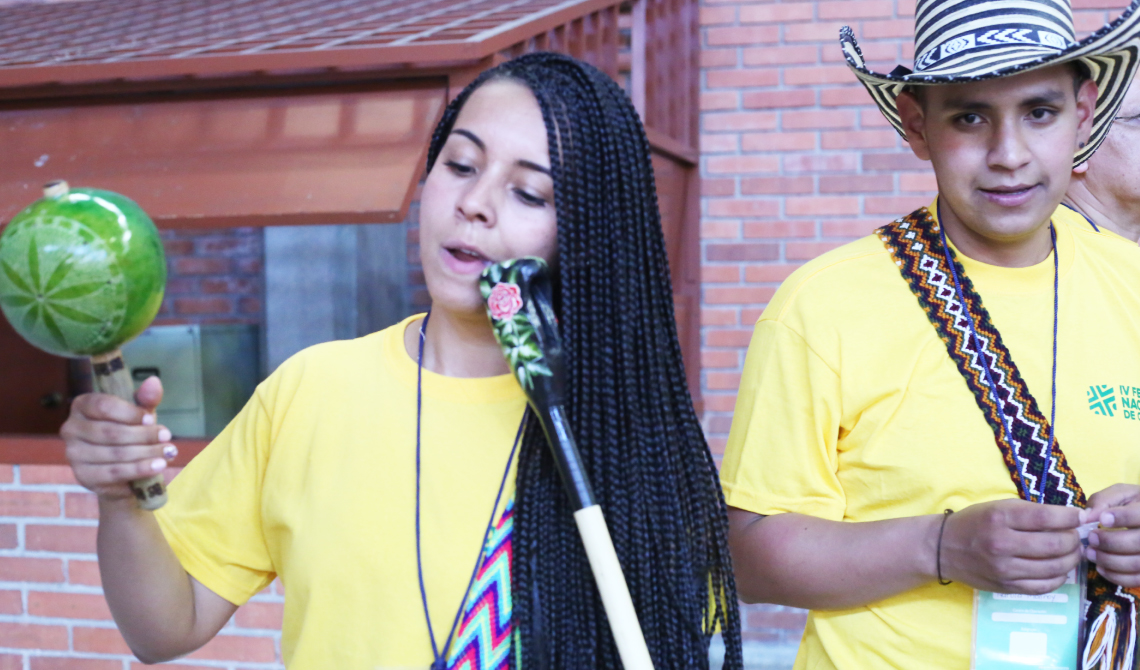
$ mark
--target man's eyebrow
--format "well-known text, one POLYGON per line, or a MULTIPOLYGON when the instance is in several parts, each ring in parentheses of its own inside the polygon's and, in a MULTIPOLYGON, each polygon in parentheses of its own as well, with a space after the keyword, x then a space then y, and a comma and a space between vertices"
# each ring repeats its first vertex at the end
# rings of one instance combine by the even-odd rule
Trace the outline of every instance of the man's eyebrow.
MULTIPOLYGON (((1035 107, 1041 105, 1061 105, 1065 99, 1065 92, 1061 90, 1050 90, 1033 96, 1020 102, 1018 107, 1035 107)), ((980 112, 992 110, 995 105, 983 101, 962 97, 960 98, 950 98, 944 103, 946 107, 954 110, 980 112)))
POLYGON ((547 168, 527 160, 520 160, 516 163, 521 167, 534 170, 552 177, 551 169, 547 168))
POLYGON ((1023 107, 1034 107, 1039 105, 1048 104, 1058 105, 1064 102, 1066 95, 1064 91, 1060 90, 1051 90, 1040 94, 1026 100, 1020 105, 1023 107))
POLYGON ((485 143, 476 135, 470 131, 458 128, 451 131, 455 134, 462 135, 470 140, 484 152, 486 149, 485 143))

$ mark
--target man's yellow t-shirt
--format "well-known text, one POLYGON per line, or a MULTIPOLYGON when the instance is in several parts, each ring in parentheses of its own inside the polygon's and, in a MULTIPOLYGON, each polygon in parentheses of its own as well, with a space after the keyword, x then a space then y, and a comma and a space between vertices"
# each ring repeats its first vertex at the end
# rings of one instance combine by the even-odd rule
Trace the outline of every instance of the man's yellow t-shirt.
MULTIPOLYGON (((861 522, 929 514, 1018 495, 991 430, 939 336, 878 237, 873 235, 828 253, 801 267, 783 284, 759 320, 749 348, 722 471, 728 505, 764 515, 795 512, 831 520, 861 522)), ((1060 269, 1056 435, 1086 495, 1123 481, 1140 485, 1140 249, 1118 237, 1095 232, 1079 215, 1061 206, 1055 213, 1060 269)), ((935 583, 849 611, 811 611, 796 663, 796 669, 969 668, 971 643, 972 589, 956 583, 946 587, 935 583)), ((1050 415, 1054 258, 1020 270, 987 265, 958 255, 1043 412, 1050 415)))
MULTIPOLYGON (((403 335, 410 320, 361 339, 317 345, 294 356, 261 384, 243 411, 170 485, 170 501, 157 515, 163 531, 186 571, 216 593, 239 606, 279 576, 286 592, 281 655, 290 670, 426 668, 433 660, 417 578, 414 517, 415 477, 416 364, 404 347, 403 335)), ((484 378, 451 378, 423 371, 421 518, 424 580, 437 644, 443 645, 482 547, 483 537, 524 410, 525 398, 513 375, 484 378)), ((495 521, 515 489, 513 463, 495 521)))

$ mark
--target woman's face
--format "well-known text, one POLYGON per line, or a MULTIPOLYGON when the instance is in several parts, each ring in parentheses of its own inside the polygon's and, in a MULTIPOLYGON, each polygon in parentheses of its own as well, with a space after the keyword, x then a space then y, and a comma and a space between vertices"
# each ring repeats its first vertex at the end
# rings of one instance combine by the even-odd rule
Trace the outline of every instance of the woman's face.
POLYGON ((552 262, 556 248, 556 218, 546 130, 539 106, 528 88, 512 80, 498 80, 482 85, 467 99, 424 185, 421 200, 420 233, 420 256, 433 307, 464 313, 484 313, 485 308, 478 287, 478 276, 488 264, 522 256, 537 256, 552 262))

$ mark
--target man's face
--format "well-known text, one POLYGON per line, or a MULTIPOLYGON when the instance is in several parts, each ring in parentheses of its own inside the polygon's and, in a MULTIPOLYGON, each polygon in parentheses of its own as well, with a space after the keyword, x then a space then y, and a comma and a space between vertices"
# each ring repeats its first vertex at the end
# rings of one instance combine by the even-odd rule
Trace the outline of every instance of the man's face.
POLYGON ((1032 235, 1045 224, 1061 201, 1071 176, 1072 160, 1080 142, 1088 141, 1096 94, 1095 84, 1086 81, 1076 93, 1072 68, 1062 65, 1017 75, 971 83, 923 87, 923 101, 905 93, 899 96, 899 109, 910 145, 919 158, 932 161, 937 180, 943 217, 960 222, 978 243, 1000 245, 1015 243, 1032 235))
POLYGON ((1131 209, 1140 207, 1140 87, 1134 80, 1104 141, 1088 162, 1088 175, 1084 184, 1101 199, 1114 203, 1120 209, 1131 209))

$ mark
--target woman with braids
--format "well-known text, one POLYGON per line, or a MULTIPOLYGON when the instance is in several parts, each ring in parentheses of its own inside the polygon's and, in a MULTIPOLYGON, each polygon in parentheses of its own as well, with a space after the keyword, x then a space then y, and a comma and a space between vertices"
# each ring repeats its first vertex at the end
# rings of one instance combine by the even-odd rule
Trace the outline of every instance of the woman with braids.
POLYGON ((550 452, 491 331, 476 280, 486 264, 526 255, 542 256, 555 268, 555 296, 566 353, 569 421, 607 518, 656 669, 707 668, 710 635, 723 631, 729 669, 741 666, 739 619, 726 542, 725 508, 714 467, 688 395, 674 321, 671 290, 647 141, 635 111, 621 89, 602 72, 565 56, 543 53, 519 57, 483 74, 449 105, 432 139, 421 200, 420 249, 432 310, 365 338, 313 346, 290 359, 263 383, 238 417, 170 486, 170 503, 155 515, 135 508, 125 481, 162 470, 174 452, 168 431, 153 420, 162 393, 158 380, 147 380, 138 392, 140 408, 104 395, 78 397, 62 431, 77 479, 99 495, 99 558, 105 593, 119 628, 138 658, 152 663, 189 653, 211 640, 239 606, 279 577, 286 593, 281 658, 291 670, 325 668, 588 669, 621 667, 616 648, 550 452))

